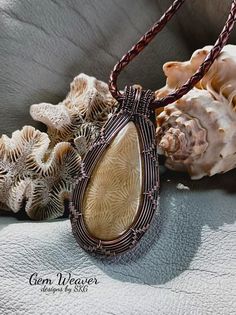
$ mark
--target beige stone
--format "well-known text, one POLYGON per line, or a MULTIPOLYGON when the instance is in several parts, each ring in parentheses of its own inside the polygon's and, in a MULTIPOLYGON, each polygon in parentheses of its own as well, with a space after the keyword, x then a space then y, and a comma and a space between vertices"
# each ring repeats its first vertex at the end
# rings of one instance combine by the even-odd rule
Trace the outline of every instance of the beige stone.
POLYGON ((103 155, 95 168, 93 172, 85 193, 83 203, 83 214, 85 223, 89 232, 95 237, 102 240, 111 240, 117 238, 126 231, 131 226, 134 221, 138 211, 141 198, 142 182, 142 165, 139 141, 137 130, 133 122, 129 122, 117 135, 103 155))

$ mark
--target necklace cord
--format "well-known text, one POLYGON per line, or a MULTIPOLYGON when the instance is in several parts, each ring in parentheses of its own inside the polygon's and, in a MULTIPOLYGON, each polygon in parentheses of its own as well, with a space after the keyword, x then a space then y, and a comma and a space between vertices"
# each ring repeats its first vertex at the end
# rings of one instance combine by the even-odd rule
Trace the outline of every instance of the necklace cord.
MULTIPOLYGON (((236 0, 233 0, 229 14, 223 29, 220 34, 213 47, 208 54, 203 62, 198 69, 181 87, 177 89, 173 92, 162 98, 154 100, 150 106, 154 109, 165 106, 177 100, 190 91, 203 77, 207 72, 215 60, 219 55, 222 49, 226 44, 231 33, 236 20, 236 0)), ((114 67, 111 73, 109 83, 109 88, 112 95, 115 99, 120 102, 124 99, 123 95, 120 93, 117 87, 117 81, 118 77, 121 72, 154 38, 165 26, 179 9, 185 0, 175 0, 172 4, 162 16, 140 39, 118 62, 114 67)))

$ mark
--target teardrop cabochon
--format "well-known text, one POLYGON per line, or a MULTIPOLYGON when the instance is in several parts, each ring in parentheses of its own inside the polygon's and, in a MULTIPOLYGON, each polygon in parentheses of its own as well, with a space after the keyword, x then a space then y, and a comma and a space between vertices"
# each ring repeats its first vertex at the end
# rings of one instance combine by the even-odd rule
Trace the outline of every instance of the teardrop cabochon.
POLYGON ((73 233, 78 243, 87 251, 110 256, 122 253, 136 245, 148 228, 154 213, 158 207, 159 185, 159 171, 155 135, 155 115, 153 110, 149 109, 149 105, 154 96, 152 91, 143 91, 130 87, 126 87, 124 99, 112 116, 102 128, 98 137, 88 151, 81 164, 81 168, 75 182, 70 205, 70 216, 73 233))

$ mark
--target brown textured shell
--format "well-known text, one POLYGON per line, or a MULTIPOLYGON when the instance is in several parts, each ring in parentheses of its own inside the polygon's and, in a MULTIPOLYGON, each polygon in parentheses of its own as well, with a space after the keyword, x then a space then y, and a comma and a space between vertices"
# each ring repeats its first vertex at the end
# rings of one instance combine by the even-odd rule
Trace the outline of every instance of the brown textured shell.
POLYGON ((64 101, 56 105, 44 103, 31 106, 30 112, 33 118, 44 123, 48 128, 48 134, 26 125, 21 131, 15 131, 10 139, 4 134, 0 139, 0 208, 9 211, 18 212, 23 209, 31 219, 39 220, 59 217, 63 215, 70 194, 72 190, 73 177, 78 173, 82 156, 86 153, 90 145, 98 135, 100 129, 106 121, 108 116, 115 108, 116 102, 110 95, 107 84, 95 79, 84 74, 81 74, 75 78, 71 84, 69 93, 64 101))
MULTIPOLYGON (((236 167, 236 115, 235 111, 236 105, 236 82, 235 78, 236 68, 236 46, 231 45, 227 45, 214 63, 210 70, 197 85, 186 95, 176 102, 165 107, 157 115, 157 142, 161 152, 167 156, 166 166, 171 169, 179 171, 186 171, 190 174, 192 178, 197 179, 207 175, 211 176, 217 173, 222 173, 236 167)), ((205 58, 212 46, 207 46, 202 49, 194 52, 190 60, 185 62, 169 62, 162 66, 167 77, 166 86, 155 93, 157 98, 164 96, 183 84, 196 70, 205 58)))
POLYGON ((4 135, 0 138, 0 202, 13 212, 19 212, 23 206, 27 214, 30 218, 38 220, 49 218, 55 218, 64 214, 64 203, 69 197, 71 186, 70 182, 74 175, 79 169, 81 159, 74 148, 69 143, 63 142, 57 144, 51 152, 47 151, 50 141, 47 134, 39 131, 30 126, 26 126, 20 131, 15 131, 10 139, 4 135))
POLYGON ((73 141, 74 138, 80 135, 81 126, 85 124, 87 125, 87 129, 91 128, 89 133, 92 137, 91 141, 98 135, 98 131, 107 119, 109 114, 113 112, 117 104, 117 103, 112 97, 109 91, 107 84, 94 78, 83 74, 76 76, 70 85, 70 90, 65 100, 56 105, 45 103, 31 105, 30 112, 33 119, 44 123, 48 128, 47 132, 51 141, 50 146, 52 147, 57 143, 64 141, 73 141))

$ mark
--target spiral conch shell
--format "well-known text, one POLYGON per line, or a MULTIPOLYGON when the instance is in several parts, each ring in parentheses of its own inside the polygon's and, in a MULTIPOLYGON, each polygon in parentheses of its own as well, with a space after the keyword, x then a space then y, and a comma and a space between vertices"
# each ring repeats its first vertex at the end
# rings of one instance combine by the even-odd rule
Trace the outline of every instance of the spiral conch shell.
POLYGON ((0 139, 0 207, 4 210, 22 213, 22 209, 31 219, 37 220, 50 219, 62 216, 65 212, 67 202, 71 193, 74 177, 78 174, 81 162, 81 158, 87 151, 91 143, 95 138, 111 112, 115 109, 116 102, 111 96, 107 84, 81 73, 73 80, 69 94, 64 101, 56 105, 44 103, 31 106, 30 114, 33 118, 44 123, 48 128, 48 134, 40 131, 30 126, 25 126, 20 130, 15 131, 10 138, 4 134, 0 139))
MULTIPOLYGON (((236 167, 236 74, 236 46, 231 45, 227 45, 212 66, 209 71, 197 85, 188 93, 179 100, 163 108, 163 111, 157 115, 157 142, 161 153, 166 154, 166 166, 172 170, 181 171, 186 171, 191 175, 192 179, 199 179, 206 175, 211 176, 218 173, 224 173, 236 167)), ((210 50, 212 46, 207 46, 202 49, 195 52, 189 61, 185 62, 168 62, 163 67, 167 80, 166 86, 156 92, 157 98, 164 96, 180 86, 195 72, 210 50)))

